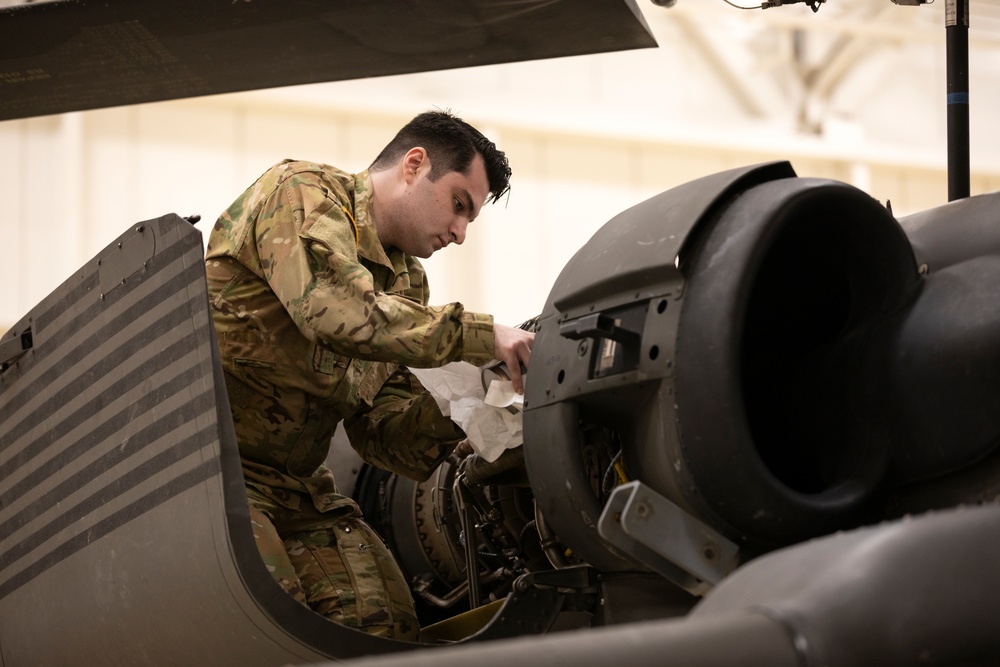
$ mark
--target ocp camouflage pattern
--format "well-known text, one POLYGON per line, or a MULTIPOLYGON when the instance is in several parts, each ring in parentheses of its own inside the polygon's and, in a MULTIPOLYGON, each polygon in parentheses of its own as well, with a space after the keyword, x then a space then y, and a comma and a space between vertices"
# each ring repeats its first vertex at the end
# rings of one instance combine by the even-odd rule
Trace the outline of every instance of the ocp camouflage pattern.
POLYGON ((371 214, 371 179, 366 171, 353 176, 322 164, 286 161, 268 170, 217 220, 205 255, 209 295, 246 482, 253 533, 265 566, 291 596, 332 620, 375 634, 414 640, 419 630, 408 585, 390 553, 375 532, 365 524, 354 501, 339 494, 332 473, 323 465, 336 424, 344 421, 351 443, 366 461, 414 479, 425 479, 464 436, 404 366, 432 367, 460 358, 480 365, 494 356, 492 317, 468 312, 459 304, 431 308, 424 271, 416 259, 382 247, 371 214))
POLYGON ((461 303, 431 308, 425 272, 417 259, 382 247, 372 218, 370 177, 367 171, 354 175, 317 163, 285 161, 266 171, 218 220, 210 236, 206 258, 209 295, 247 483, 293 510, 306 492, 318 510, 329 511, 353 502, 338 493, 332 475, 323 465, 336 424, 343 420, 353 447, 370 463, 413 479, 426 479, 463 436, 404 366, 432 367, 460 359, 479 365, 494 357, 493 317, 465 311, 461 303))
POLYGON ((407 582, 381 538, 350 507, 324 514, 309 505, 301 511, 291 511, 250 488, 248 494, 253 535, 265 566, 282 588, 297 601, 329 619, 374 635, 415 642, 419 636, 419 623, 407 582))

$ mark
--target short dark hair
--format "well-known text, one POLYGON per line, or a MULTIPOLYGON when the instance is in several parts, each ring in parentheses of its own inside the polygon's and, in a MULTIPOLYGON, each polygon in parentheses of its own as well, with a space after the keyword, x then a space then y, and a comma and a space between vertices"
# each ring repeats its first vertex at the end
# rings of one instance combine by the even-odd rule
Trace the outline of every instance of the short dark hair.
POLYGON ((420 114, 407 123, 385 147, 369 167, 371 171, 380 171, 388 168, 413 147, 420 146, 426 150, 432 166, 430 178, 436 180, 445 174, 454 171, 467 174, 476 152, 483 157, 489 184, 490 195, 486 203, 495 202, 510 190, 509 180, 512 173, 505 154, 479 131, 449 111, 429 111, 420 114))

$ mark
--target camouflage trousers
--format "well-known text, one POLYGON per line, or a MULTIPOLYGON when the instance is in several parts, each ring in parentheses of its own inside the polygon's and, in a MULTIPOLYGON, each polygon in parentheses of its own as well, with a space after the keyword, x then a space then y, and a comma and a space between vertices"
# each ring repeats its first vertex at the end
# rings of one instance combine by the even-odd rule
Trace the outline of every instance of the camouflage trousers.
POLYGON ((277 504, 248 486, 251 523, 256 544, 267 568, 282 587, 298 601, 331 620, 374 635, 402 640, 417 641, 419 627, 410 590, 395 560, 377 533, 365 523, 354 508, 328 514, 318 512, 307 498, 300 510, 294 511, 277 504))

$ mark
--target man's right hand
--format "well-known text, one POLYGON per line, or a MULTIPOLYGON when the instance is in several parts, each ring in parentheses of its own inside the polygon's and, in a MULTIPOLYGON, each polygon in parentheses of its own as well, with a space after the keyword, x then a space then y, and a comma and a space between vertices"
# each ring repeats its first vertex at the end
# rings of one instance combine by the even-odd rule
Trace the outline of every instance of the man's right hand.
POLYGON ((524 385, 522 371, 522 366, 527 369, 535 334, 521 329, 494 323, 495 357, 505 363, 515 391, 522 395, 524 391, 524 385))

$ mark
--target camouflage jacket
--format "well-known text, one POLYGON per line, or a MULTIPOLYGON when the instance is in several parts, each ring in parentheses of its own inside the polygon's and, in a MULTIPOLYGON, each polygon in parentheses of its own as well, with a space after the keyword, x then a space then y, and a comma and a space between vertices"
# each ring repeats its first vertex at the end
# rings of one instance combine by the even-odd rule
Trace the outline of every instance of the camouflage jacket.
POLYGON ((247 483, 284 505, 297 508, 301 493, 309 493, 318 510, 327 511, 352 503, 338 494, 331 472, 323 465, 334 429, 343 420, 353 447, 370 463, 411 478, 425 479, 463 436, 404 366, 432 367, 460 359, 479 365, 492 359, 494 348, 492 316, 467 312, 460 303, 429 308, 427 280, 419 261, 397 250, 383 248, 372 217, 371 180, 368 171, 353 175, 315 163, 286 161, 269 169, 220 216, 210 236, 206 257, 209 297, 247 483))

